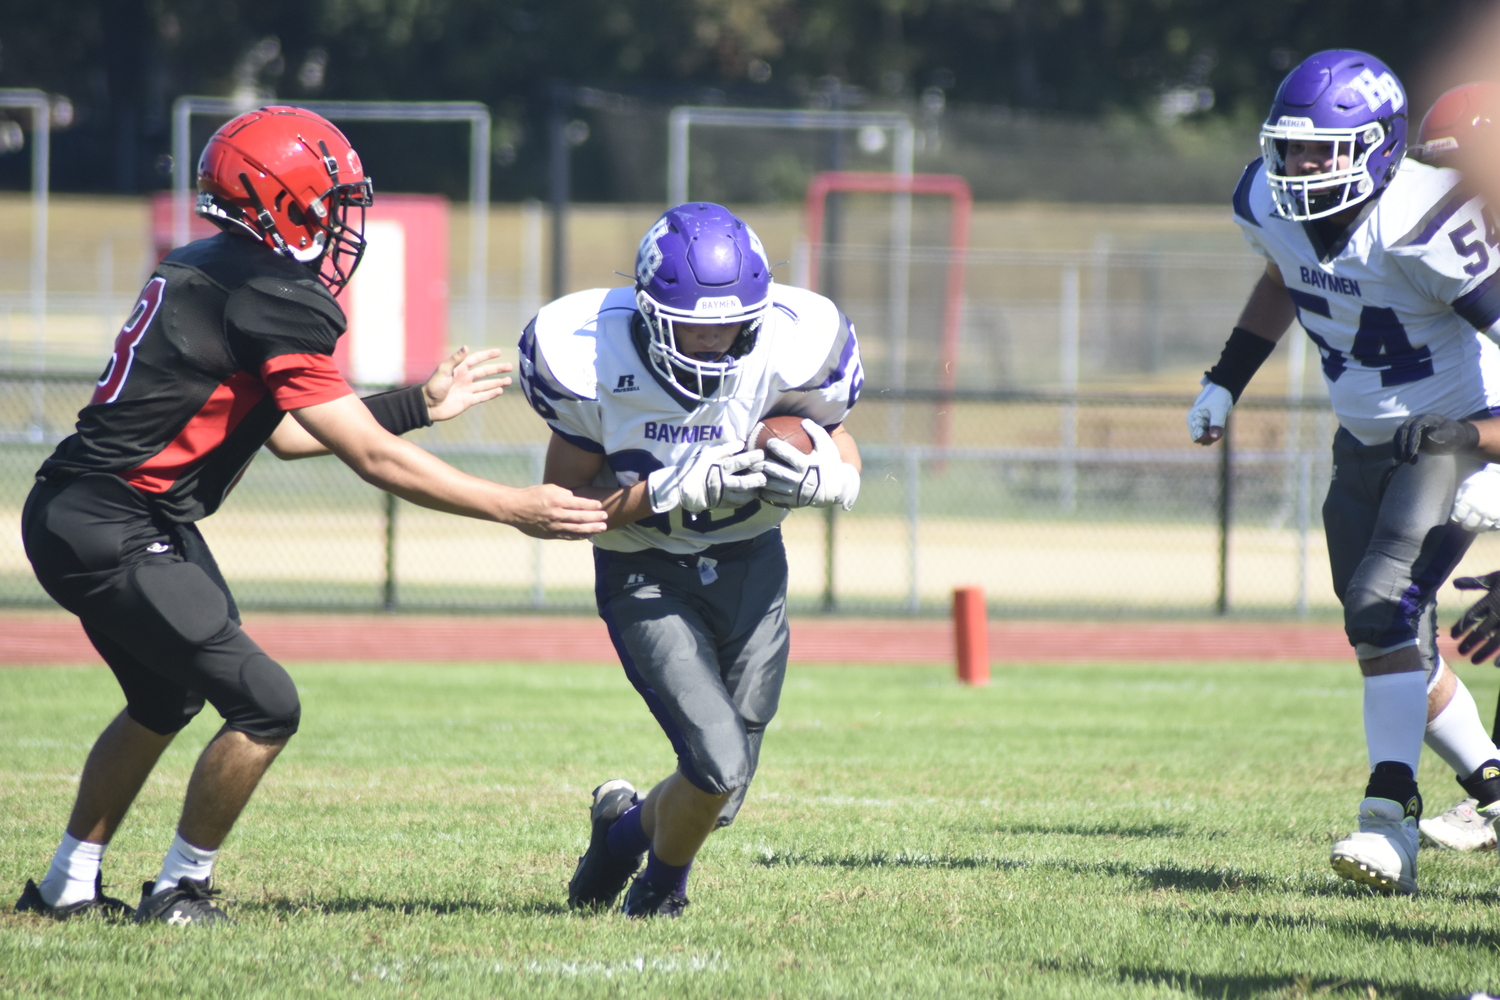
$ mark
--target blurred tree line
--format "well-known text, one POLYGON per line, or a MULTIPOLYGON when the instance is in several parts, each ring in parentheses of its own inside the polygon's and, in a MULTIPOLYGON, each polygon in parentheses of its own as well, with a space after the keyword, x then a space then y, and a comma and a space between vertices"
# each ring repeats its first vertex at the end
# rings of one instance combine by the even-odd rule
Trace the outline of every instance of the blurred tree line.
MULTIPOLYGON (((170 104, 180 94, 237 95, 254 102, 324 99, 480 100, 496 114, 494 196, 505 199, 541 195, 546 188, 546 125, 552 82, 563 80, 648 102, 786 106, 940 107, 943 102, 1008 108, 1019 114, 1089 118, 1128 116, 1182 128, 1233 121, 1253 130, 1285 70, 1312 51, 1332 47, 1366 48, 1409 80, 1420 78, 1426 60, 1487 2, 1466 0, 1019 0, 0 0, 0 87, 40 87, 64 99, 54 146, 54 185, 58 190, 136 192, 167 186, 170 104)), ((464 192, 464 134, 457 128, 421 136, 392 126, 364 126, 350 138, 394 167, 396 185, 464 192)), ((588 200, 608 195, 598 154, 575 174, 575 196, 588 200)), ((0 188, 29 184, 25 155, 0 155, 0 188)))

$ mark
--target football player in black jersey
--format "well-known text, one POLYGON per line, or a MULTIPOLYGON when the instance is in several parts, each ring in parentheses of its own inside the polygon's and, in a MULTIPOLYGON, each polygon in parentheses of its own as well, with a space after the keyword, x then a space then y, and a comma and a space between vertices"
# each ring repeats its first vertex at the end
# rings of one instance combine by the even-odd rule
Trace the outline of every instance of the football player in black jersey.
POLYGON ((214 134, 200 159, 197 210, 224 231, 171 252, 158 266, 126 321, 90 402, 80 413, 76 429, 43 464, 22 515, 23 542, 41 585, 76 616, 126 694, 126 707, 107 727, 90 752, 63 840, 41 885, 28 881, 16 909, 62 918, 84 911, 129 912, 132 907, 104 896, 99 871, 102 853, 160 755, 207 701, 225 720, 192 772, 176 837, 156 880, 145 884, 136 920, 186 924, 222 921, 211 878, 215 855, 267 768, 298 727, 301 706, 291 677, 240 629, 237 608, 195 522, 213 513, 263 444, 285 459, 329 450, 372 484, 422 506, 511 525, 536 537, 583 538, 606 528, 601 504, 552 485, 516 490, 462 473, 395 434, 451 416, 500 388, 472 381, 507 366, 482 366, 491 354, 451 358, 427 384, 359 400, 338 372, 331 357, 346 320, 335 300, 364 252, 363 215, 374 194, 356 152, 334 126, 309 111, 272 106, 237 117, 214 134))

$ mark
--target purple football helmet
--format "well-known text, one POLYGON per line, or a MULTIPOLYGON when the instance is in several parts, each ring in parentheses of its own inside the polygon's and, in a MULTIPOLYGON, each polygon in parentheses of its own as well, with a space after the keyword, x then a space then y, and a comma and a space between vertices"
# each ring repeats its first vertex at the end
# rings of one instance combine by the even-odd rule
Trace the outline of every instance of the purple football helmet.
POLYGON ((1303 222, 1326 217, 1370 198, 1392 180, 1406 152, 1407 126, 1406 97, 1399 81, 1380 60, 1356 50, 1329 50, 1309 56, 1282 81, 1260 135, 1267 177, 1279 217, 1303 222), (1292 143, 1332 144, 1331 170, 1292 177, 1287 171, 1288 146, 1292 143))
POLYGON ((635 269, 637 301, 649 334, 648 359, 658 374, 674 383, 688 398, 709 401, 731 397, 738 383, 738 361, 754 348, 758 333, 770 305, 771 270, 760 240, 748 225, 721 206, 709 203, 688 203, 668 210, 658 219, 640 242, 635 269), (699 324, 743 324, 742 331, 725 354, 710 360, 680 352, 672 325, 677 322, 699 324))

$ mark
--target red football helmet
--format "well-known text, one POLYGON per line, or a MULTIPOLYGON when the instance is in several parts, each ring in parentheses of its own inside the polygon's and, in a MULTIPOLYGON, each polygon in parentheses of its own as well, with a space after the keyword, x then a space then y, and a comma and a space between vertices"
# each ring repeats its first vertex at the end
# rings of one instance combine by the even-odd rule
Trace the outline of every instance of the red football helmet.
POLYGON ((1452 166, 1454 156, 1461 148, 1471 145, 1478 129, 1488 130, 1492 124, 1492 118, 1499 112, 1500 86, 1487 81, 1464 84, 1448 91, 1437 99, 1422 121, 1417 147, 1424 162, 1437 166, 1452 166))
POLYGON ((355 271, 364 250, 364 213, 373 200, 373 183, 365 176, 359 156, 339 129, 317 114, 291 106, 270 106, 238 116, 213 134, 199 160, 197 213, 227 231, 242 231, 280 253, 312 267, 336 296, 355 271))

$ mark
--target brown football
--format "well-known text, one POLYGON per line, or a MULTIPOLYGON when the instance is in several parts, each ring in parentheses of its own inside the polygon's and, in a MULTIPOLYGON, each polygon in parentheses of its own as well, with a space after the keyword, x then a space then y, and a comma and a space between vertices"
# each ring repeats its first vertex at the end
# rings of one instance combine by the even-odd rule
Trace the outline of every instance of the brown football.
POLYGON ((814 449, 813 441, 802 426, 802 418, 794 415, 764 417, 752 430, 747 443, 747 450, 764 449, 767 441, 774 437, 786 442, 804 454, 811 454, 814 449))

